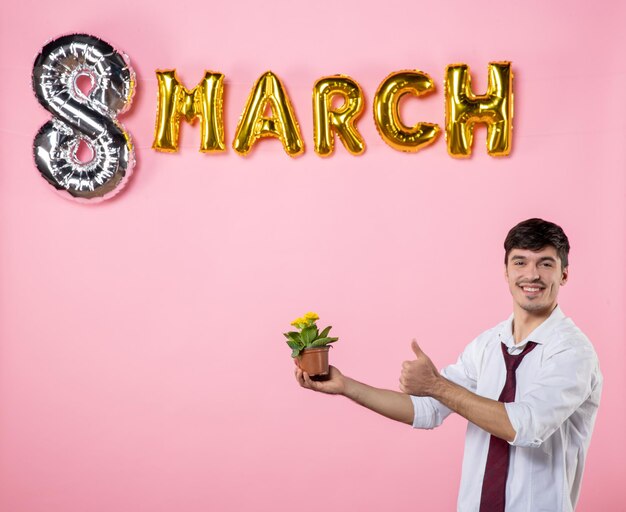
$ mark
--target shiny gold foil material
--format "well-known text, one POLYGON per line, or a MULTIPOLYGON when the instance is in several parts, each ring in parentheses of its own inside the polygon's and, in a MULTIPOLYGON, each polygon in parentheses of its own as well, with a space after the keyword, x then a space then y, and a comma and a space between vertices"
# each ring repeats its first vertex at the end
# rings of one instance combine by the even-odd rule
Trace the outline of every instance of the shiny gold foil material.
POLYGON ((253 87, 237 127, 232 149, 242 155, 246 155, 257 140, 263 137, 277 137, 282 143, 285 150, 290 156, 294 157, 304 152, 304 145, 291 103, 279 78, 270 71, 261 76, 253 87), (271 108, 271 117, 265 117, 266 108, 271 108))
POLYGON ((334 150, 334 132, 336 132, 346 149, 353 155, 359 155, 365 151, 365 142, 355 126, 356 121, 362 113, 364 104, 363 94, 359 84, 347 76, 336 75, 321 78, 314 84, 313 93, 314 149, 317 154, 323 157, 331 155, 334 150), (344 101, 341 106, 333 108, 332 104, 334 96, 341 96, 344 101))
POLYGON ((402 97, 408 94, 418 97, 431 93, 435 90, 435 85, 429 75, 417 70, 406 70, 392 73, 381 83, 375 95, 374 102, 374 118, 377 129, 383 140, 394 149, 406 152, 416 152, 435 142, 441 130, 437 124, 421 122, 409 127, 402 122, 399 111, 399 103, 402 97))
POLYGON ((471 79, 468 66, 463 64, 447 66, 445 82, 446 124, 446 135, 448 151, 451 156, 460 158, 469 157, 472 149, 474 124, 478 122, 487 123, 487 151, 490 156, 504 156, 509 154, 511 150, 513 121, 513 98, 512 85, 513 75, 510 62, 491 62, 488 67, 489 80, 487 94, 480 96, 474 95, 471 88, 471 79))
POLYGON ((178 151, 180 122, 182 116, 188 123, 193 123, 196 119, 200 119, 201 137, 200 152, 220 152, 225 150, 224 139, 223 108, 223 86, 224 74, 206 71, 203 79, 191 92, 183 86, 177 78, 175 70, 156 71, 158 86, 158 100, 156 124, 153 145, 153 149, 167 152, 174 152, 178 151))

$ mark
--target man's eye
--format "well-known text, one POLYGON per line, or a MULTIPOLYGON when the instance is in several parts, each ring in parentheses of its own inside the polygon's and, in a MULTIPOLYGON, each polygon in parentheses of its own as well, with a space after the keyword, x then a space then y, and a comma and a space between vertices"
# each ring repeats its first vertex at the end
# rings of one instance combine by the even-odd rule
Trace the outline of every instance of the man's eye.
POLYGON ((520 260, 514 262, 515 267, 516 266, 521 266, 525 263, 522 261, 518 261, 520 260))
POLYGON ((544 261, 543 266, 548 268, 552 268, 553 264, 550 262, 545 262, 544 261))

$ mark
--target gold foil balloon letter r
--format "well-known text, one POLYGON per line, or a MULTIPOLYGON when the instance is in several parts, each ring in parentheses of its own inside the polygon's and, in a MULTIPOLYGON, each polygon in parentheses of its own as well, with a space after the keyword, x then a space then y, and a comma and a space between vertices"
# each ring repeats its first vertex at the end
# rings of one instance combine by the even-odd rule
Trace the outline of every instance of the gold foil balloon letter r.
POLYGON ((363 112, 363 94, 359 85, 349 77, 340 75, 320 78, 315 84, 313 90, 314 149, 321 156, 329 156, 334 150, 334 131, 336 131, 342 143, 351 154, 360 155, 365 149, 365 143, 354 123, 363 112), (333 109, 332 102, 335 96, 341 96, 345 102, 340 106, 333 109))

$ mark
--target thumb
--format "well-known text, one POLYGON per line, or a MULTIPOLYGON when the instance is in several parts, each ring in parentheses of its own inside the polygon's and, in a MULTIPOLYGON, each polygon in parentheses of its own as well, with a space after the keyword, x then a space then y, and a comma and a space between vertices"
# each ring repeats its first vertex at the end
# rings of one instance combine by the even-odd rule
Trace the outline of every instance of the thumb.
POLYGON ((411 347, 416 356, 422 356, 423 354, 423 352, 415 339, 413 339, 411 345, 411 347))

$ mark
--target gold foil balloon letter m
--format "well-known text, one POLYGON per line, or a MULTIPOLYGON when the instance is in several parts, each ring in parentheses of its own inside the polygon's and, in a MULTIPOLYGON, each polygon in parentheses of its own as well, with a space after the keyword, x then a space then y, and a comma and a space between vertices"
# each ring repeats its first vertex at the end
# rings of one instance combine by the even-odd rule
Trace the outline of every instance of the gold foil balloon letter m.
POLYGON ((179 81, 174 70, 156 71, 158 86, 158 100, 157 115, 153 148, 160 151, 174 152, 178 150, 179 133, 181 117, 190 123, 200 118, 201 128, 201 139, 200 152, 217 152, 225 150, 224 139, 224 128, 222 116, 223 108, 223 85, 224 75, 207 71, 201 82, 191 91, 187 90, 179 81))
POLYGON ((511 143, 513 112, 513 98, 512 85, 513 75, 510 62, 491 62, 488 68, 488 90, 484 96, 475 96, 471 89, 471 79, 468 66, 463 64, 447 66, 445 82, 446 112, 446 135, 449 154, 454 157, 468 157, 471 153, 474 124, 480 122, 487 124, 487 151, 490 156, 507 156, 511 149, 511 143))

